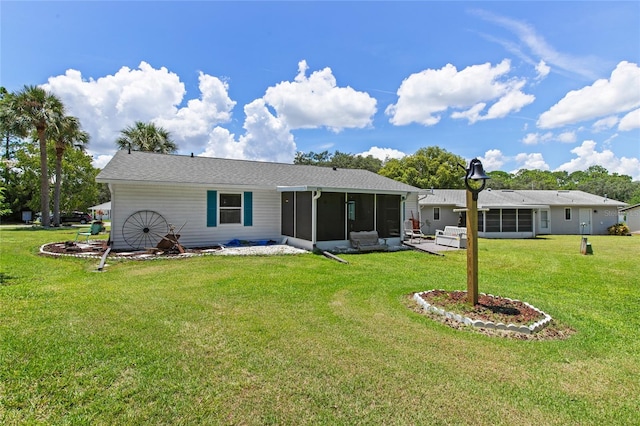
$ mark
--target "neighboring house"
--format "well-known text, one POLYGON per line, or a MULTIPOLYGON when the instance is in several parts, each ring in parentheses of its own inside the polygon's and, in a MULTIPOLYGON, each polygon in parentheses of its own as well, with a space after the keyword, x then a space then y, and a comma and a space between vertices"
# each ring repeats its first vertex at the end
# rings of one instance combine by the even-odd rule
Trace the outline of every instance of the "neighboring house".
MULTIPOLYGON (((479 213, 478 236, 488 238, 528 238, 544 234, 607 234, 607 228, 618 222, 618 209, 627 205, 625 203, 581 191, 545 190, 494 190, 488 189, 479 193, 478 203, 479 213)), ((424 223, 428 223, 428 230, 423 224, 423 233, 434 234, 436 229, 442 229, 446 226, 457 225, 466 226, 466 217, 463 211, 466 206, 466 190, 434 190, 426 195, 420 195, 421 216, 424 223)))
POLYGON ((200 247, 226 243, 232 240, 264 241, 273 240, 279 242, 286 238, 288 244, 307 249, 328 249, 348 244, 348 232, 377 230, 381 238, 386 238, 389 245, 400 244, 403 220, 418 210, 418 193, 419 189, 365 170, 346 169, 301 165, 149 153, 120 150, 97 176, 97 182, 108 183, 111 194, 111 238, 114 249, 141 248, 151 243, 143 238, 166 232, 164 222, 173 225, 180 234, 180 243, 187 247, 200 247), (141 241, 136 241, 136 233, 140 234, 141 241))
POLYGON ((631 206, 621 209, 620 212, 624 217, 624 221, 629 228, 630 232, 635 233, 640 232, 640 203, 635 205, 631 206))
POLYGON ((91 213, 92 217, 97 220, 110 220, 111 205, 111 201, 103 203, 89 208, 91 213))

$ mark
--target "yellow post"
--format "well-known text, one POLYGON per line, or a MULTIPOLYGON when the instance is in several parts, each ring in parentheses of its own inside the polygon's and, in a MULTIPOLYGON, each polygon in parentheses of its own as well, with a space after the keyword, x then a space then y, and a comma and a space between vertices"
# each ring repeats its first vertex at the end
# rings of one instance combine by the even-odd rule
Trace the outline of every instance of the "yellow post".
POLYGON ((478 213, 477 208, 477 199, 471 191, 467 190, 466 195, 467 213, 466 217, 467 235, 467 296, 468 303, 473 306, 478 303, 478 257, 477 234, 478 213))

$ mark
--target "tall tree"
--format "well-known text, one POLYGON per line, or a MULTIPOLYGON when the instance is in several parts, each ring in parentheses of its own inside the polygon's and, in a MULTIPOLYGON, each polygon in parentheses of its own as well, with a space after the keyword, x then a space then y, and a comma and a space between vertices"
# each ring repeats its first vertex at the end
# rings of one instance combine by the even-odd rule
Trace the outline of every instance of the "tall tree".
MULTIPOLYGON (((98 204, 99 189, 100 185, 94 180, 100 170, 92 166, 92 157, 79 149, 66 149, 63 156, 60 198, 60 211, 69 211, 78 210, 87 211, 88 207, 98 204)), ((20 177, 17 181, 18 191, 24 192, 23 205, 33 210, 38 207, 37 192, 37 183, 39 179, 39 155, 37 147, 33 144, 28 144, 16 154, 16 170, 20 177)), ((51 142, 48 146, 49 177, 52 182, 55 166, 55 146, 51 142)))
POLYGON ((465 165, 465 160, 461 157, 456 155, 436 146, 421 148, 414 154, 406 156, 401 159, 391 159, 380 169, 379 174, 420 188, 440 188, 455 189, 464 187, 464 183, 463 179, 464 173, 458 165, 465 165))
POLYGON ((60 195, 62 180, 62 162, 65 151, 69 148, 77 148, 84 150, 85 146, 89 140, 89 134, 81 130, 79 119, 72 116, 64 116, 56 126, 51 127, 50 138, 54 141, 55 147, 55 168, 54 207, 53 222, 55 226, 60 226, 60 195))
POLYGON ((116 141, 117 146, 121 149, 131 149, 141 151, 160 153, 165 154, 177 152, 178 147, 172 140, 168 131, 152 123, 145 123, 138 121, 134 125, 121 130, 121 135, 116 141))
POLYGON ((40 159, 40 208, 42 216, 42 224, 45 228, 50 226, 49 205, 49 183, 47 163, 47 129, 57 124, 64 115, 64 106, 58 97, 37 86, 26 86, 11 99, 13 118, 20 135, 24 137, 35 129, 39 141, 40 159))

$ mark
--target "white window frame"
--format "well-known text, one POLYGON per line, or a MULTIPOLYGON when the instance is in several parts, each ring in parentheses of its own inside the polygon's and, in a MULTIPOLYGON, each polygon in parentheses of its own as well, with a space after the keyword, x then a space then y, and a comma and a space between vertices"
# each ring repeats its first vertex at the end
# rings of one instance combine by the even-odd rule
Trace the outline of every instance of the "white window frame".
POLYGON ((218 192, 218 223, 220 226, 224 226, 243 225, 243 215, 244 197, 242 192, 218 192), (224 207, 222 201, 223 196, 232 196, 230 195, 240 196, 240 206, 224 207), (239 222, 224 222, 222 219, 222 211, 239 211, 239 222))

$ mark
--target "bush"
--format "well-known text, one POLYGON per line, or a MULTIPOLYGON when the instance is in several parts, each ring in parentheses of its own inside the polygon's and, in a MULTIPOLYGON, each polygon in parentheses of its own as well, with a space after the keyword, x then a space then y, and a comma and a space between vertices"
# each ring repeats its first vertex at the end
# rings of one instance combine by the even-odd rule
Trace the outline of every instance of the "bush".
POLYGON ((618 223, 614 225, 613 225, 608 228, 608 231, 609 235, 628 235, 630 234, 630 230, 628 226, 624 223, 618 223))

